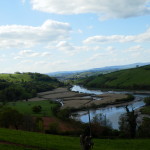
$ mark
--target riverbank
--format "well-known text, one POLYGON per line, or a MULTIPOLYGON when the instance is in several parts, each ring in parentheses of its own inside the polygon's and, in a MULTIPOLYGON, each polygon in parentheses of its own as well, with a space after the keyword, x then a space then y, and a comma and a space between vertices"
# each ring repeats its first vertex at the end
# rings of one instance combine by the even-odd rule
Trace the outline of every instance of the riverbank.
POLYGON ((126 100, 128 96, 128 95, 125 94, 111 93, 96 95, 91 94, 81 93, 71 91, 66 87, 62 87, 64 88, 59 88, 55 89, 52 91, 50 91, 38 93, 38 96, 34 98, 29 99, 29 101, 38 101, 45 100, 49 99, 54 101, 59 100, 63 104, 61 108, 62 109, 66 108, 81 109, 86 106, 91 107, 95 107, 104 106, 115 105, 113 106, 120 104, 129 103, 126 100))

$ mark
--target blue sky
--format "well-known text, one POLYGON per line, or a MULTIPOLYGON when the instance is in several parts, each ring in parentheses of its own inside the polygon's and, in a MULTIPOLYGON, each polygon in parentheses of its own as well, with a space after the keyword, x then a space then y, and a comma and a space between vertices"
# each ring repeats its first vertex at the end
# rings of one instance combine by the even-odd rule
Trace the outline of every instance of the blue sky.
POLYGON ((108 66, 129 64, 139 62, 150 62, 150 0, 112 0, 99 0, 22 0, 4 0, 0 2, 0 63, 1 73, 12 73, 17 71, 24 72, 38 72, 45 73, 58 71, 81 70, 108 66))

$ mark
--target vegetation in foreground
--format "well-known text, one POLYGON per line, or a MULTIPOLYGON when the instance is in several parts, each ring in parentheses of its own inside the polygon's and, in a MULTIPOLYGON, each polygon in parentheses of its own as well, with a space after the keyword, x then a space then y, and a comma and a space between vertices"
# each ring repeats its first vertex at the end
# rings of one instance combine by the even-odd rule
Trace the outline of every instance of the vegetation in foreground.
MULTIPOLYGON (((79 141, 79 137, 72 137, 55 135, 51 135, 36 133, 22 131, 18 131, 14 130, 0 128, 0 141, 6 141, 11 143, 4 144, 0 144, 0 148, 4 150, 10 150, 10 145, 12 145, 11 150, 13 147, 13 150, 21 150, 27 148, 31 150, 34 149, 56 150, 77 150, 81 149, 79 141), (21 144, 17 146, 12 144, 12 143, 21 144)), ((133 139, 135 140, 127 139, 112 139, 114 140, 108 139, 94 139, 94 145, 93 150, 98 150, 102 149, 106 150, 149 150, 150 146, 150 139, 133 139)))
POLYGON ((107 88, 118 89, 143 90, 150 90, 150 65, 146 65, 148 66, 138 67, 133 69, 129 69, 113 72, 108 74, 95 76, 87 77, 88 78, 78 80, 77 83, 87 87, 94 88, 107 88))

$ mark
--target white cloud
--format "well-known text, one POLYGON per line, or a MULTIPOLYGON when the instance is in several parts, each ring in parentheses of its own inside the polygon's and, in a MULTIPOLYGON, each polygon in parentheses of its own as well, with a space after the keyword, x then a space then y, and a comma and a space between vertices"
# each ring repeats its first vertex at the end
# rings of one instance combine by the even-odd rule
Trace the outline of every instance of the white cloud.
POLYGON ((94 54, 91 58, 90 56, 89 61, 96 61, 94 60, 99 59, 108 55, 104 53, 96 53, 98 54, 94 54))
POLYGON ((80 29, 79 28, 77 32, 81 34, 84 32, 80 29))
POLYGON ((137 46, 130 47, 124 51, 128 52, 141 52, 145 49, 140 45, 135 45, 137 46))
POLYGON ((16 56, 13 58, 17 60, 18 59, 22 59, 24 57, 18 56, 16 56))
POLYGON ((9 48, 16 47, 18 48, 22 47, 29 48, 34 46, 38 44, 46 44, 64 39, 68 39, 71 28, 69 24, 52 20, 47 20, 47 21, 43 23, 43 25, 37 27, 31 26, 12 25, 0 26, 0 48, 9 48))
POLYGON ((22 0, 20 1, 24 4, 26 1, 27 0, 22 0))
POLYGON ((72 14, 91 13, 95 13, 102 16, 103 14, 103 19, 112 18, 126 18, 135 16, 148 15, 150 14, 150 9, 147 5, 149 4, 150 0, 106 0, 62 0, 30 0, 32 5, 33 10, 37 10, 50 13, 61 14, 72 14))
POLYGON ((15 53, 14 56, 15 54, 14 59, 20 59, 34 57, 47 57, 53 55, 49 52, 35 52, 31 50, 21 50, 16 57, 15 53))
POLYGON ((74 46, 70 43, 66 41, 61 41, 55 46, 59 49, 58 50, 62 51, 66 53, 69 53, 75 50, 74 46))
POLYGON ((101 43, 111 43, 116 42, 120 43, 131 42, 150 42, 150 27, 147 31, 141 34, 137 35, 114 35, 106 36, 100 35, 89 37, 82 42, 86 44, 101 43))
POLYGON ((19 52, 19 55, 24 56, 28 55, 32 53, 32 50, 23 50, 19 52))
POLYGON ((49 52, 45 52, 41 53, 42 58, 43 57, 49 56, 53 55, 49 52))

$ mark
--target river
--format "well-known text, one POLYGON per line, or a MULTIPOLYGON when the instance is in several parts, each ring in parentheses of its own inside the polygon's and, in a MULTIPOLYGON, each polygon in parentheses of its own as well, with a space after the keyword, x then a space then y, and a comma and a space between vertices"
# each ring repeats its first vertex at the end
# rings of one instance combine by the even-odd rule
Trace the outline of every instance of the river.
MULTIPOLYGON (((73 91, 81 93, 91 94, 95 99, 95 100, 99 100, 101 99, 96 99, 96 95, 98 95, 108 93, 129 93, 134 95, 135 97, 134 101, 129 104, 128 107, 130 110, 134 109, 134 110, 139 108, 145 105, 144 101, 143 101, 145 97, 150 96, 150 95, 144 94, 133 94, 132 92, 122 91, 121 92, 115 91, 104 91, 104 92, 100 90, 90 90, 80 86, 76 85, 74 85, 71 89, 71 91, 73 91)), ((104 108, 100 108, 93 110, 91 108, 90 113, 91 120, 96 114, 101 114, 106 115, 106 118, 111 122, 113 130, 114 129, 119 129, 119 125, 118 123, 120 115, 125 113, 126 112, 125 108, 126 107, 122 105, 122 106, 117 107, 113 106, 104 108)), ((88 122, 88 113, 85 111, 79 111, 78 113, 77 111, 77 116, 74 118, 80 120, 83 122, 88 122)))

